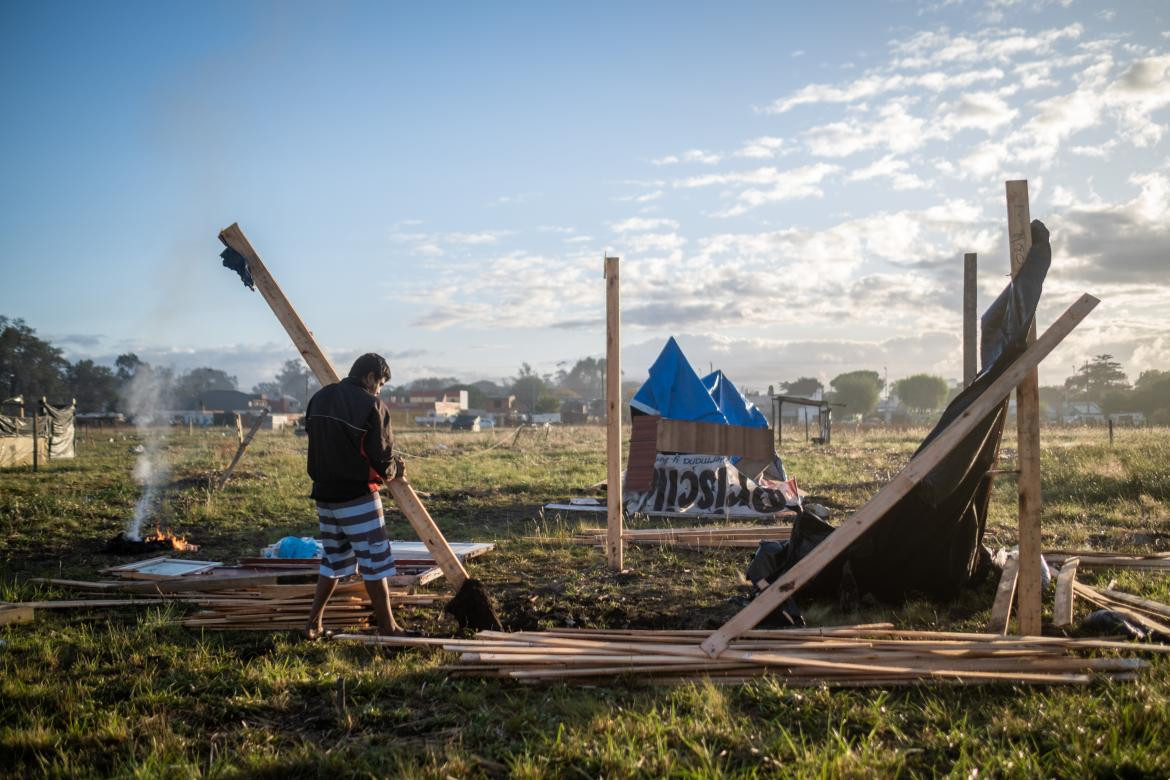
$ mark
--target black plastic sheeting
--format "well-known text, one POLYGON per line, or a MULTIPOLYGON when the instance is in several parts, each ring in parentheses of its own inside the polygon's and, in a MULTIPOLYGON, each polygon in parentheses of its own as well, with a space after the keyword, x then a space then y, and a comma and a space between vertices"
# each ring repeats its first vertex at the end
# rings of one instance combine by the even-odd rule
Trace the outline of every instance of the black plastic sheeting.
MULTIPOLYGON (((1009 404, 1006 400, 983 419, 959 445, 830 567, 818 575, 814 590, 823 593, 831 588, 825 577, 837 577, 836 587, 840 588, 840 571, 848 564, 860 594, 869 593, 885 601, 901 601, 912 593, 945 600, 984 575, 990 560, 982 544, 993 477, 986 474, 996 460, 1009 404)), ((1031 222, 1032 246, 1018 275, 982 316, 981 374, 946 407, 937 425, 924 440, 919 451, 940 434, 957 417, 1027 348, 1027 334, 1033 321, 1051 259, 1048 229, 1039 220, 1031 222)), ((796 563, 797 555, 786 555, 773 579, 796 563)), ((810 548, 799 551, 802 558, 810 548)))
POLYGON ((255 290, 254 281, 246 260, 243 256, 230 247, 226 247, 220 254, 223 266, 236 272, 240 277, 245 286, 253 290, 255 290))

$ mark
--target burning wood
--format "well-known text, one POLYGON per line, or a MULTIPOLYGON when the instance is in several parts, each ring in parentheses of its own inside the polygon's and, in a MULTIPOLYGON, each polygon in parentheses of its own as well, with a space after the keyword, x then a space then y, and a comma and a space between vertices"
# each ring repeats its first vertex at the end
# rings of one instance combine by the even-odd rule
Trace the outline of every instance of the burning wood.
POLYGON ((200 548, 186 539, 172 532, 164 530, 156 526, 155 531, 141 539, 135 539, 122 532, 108 541, 104 552, 111 554, 137 554, 146 552, 169 551, 196 551, 200 548))

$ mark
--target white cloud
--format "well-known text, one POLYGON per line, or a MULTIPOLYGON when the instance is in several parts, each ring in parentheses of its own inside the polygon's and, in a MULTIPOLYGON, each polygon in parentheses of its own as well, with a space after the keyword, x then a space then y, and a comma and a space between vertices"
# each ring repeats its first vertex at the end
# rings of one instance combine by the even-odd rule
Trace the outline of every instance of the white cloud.
POLYGON ((739 192, 735 197, 735 203, 713 213, 712 216, 723 217, 737 216, 763 204, 812 197, 819 197, 823 195, 821 184, 825 178, 840 170, 838 166, 821 163, 778 172, 766 179, 761 178, 757 183, 770 185, 765 188, 750 187, 739 192))
POLYGON ((650 161, 655 165, 671 165, 683 163, 696 163, 710 165, 718 163, 722 160, 722 155, 717 153, 709 152, 699 149, 690 149, 679 155, 669 155, 650 161))
POLYGON ((964 94, 956 101, 942 104, 939 108, 942 124, 951 130, 979 129, 989 133, 1015 119, 1019 112, 1007 104, 1000 95, 988 92, 973 92, 964 94))
POLYGON ((764 136, 747 141, 735 154, 740 157, 755 158, 771 158, 777 156, 785 146, 784 138, 764 136))
POLYGON ((920 177, 910 171, 910 164, 905 160, 897 159, 894 155, 890 154, 873 162, 869 165, 854 171, 847 177, 851 181, 864 181, 879 178, 888 178, 895 190, 901 190, 922 189, 928 186, 920 177))
POLYGON ((679 226, 677 221, 667 218, 655 218, 634 217, 610 223, 610 227, 617 233, 626 233, 642 231, 650 231, 661 228, 675 228, 679 226))
POLYGON ((897 73, 883 74, 869 73, 854 81, 842 86, 823 84, 812 84, 802 88, 789 97, 776 100, 765 108, 766 113, 783 114, 799 106, 820 103, 851 103, 891 92, 911 92, 919 89, 934 92, 940 92, 963 88, 979 82, 1001 80, 1005 74, 999 67, 948 74, 940 71, 911 75, 897 73))
POLYGON ((802 134, 810 153, 824 157, 844 157, 869 149, 883 147, 893 152, 908 152, 921 146, 934 134, 924 120, 909 113, 906 101, 892 101, 879 108, 877 117, 859 116, 809 129, 802 134))
POLYGON ((614 199, 615 201, 622 202, 645 203, 660 199, 665 192, 661 189, 656 189, 651 191, 639 194, 634 194, 616 197, 614 199))

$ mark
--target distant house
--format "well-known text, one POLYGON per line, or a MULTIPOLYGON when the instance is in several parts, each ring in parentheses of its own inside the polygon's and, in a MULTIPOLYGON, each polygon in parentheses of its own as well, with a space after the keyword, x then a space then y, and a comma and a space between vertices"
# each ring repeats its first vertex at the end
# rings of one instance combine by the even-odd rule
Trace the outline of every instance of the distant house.
POLYGON ((1109 419, 1113 421, 1115 425, 1129 427, 1139 427, 1145 425, 1146 421, 1144 413, 1137 411, 1132 411, 1128 412, 1119 412, 1109 415, 1109 419))
POLYGON ((1101 424, 1105 422, 1106 416, 1098 403, 1091 401, 1072 401, 1065 404, 1062 422, 1074 424, 1101 424))
MULTIPOLYGON (((275 414, 281 414, 298 413, 302 411, 301 402, 296 397, 289 395, 281 395, 274 398, 267 398, 265 405, 275 414)), ((262 394, 261 399, 265 398, 262 394)))
POLYGON ((511 394, 496 396, 489 396, 486 400, 486 411, 499 414, 506 414, 515 410, 516 396, 511 394))
POLYGON ((433 424, 437 422, 447 422, 468 409, 468 391, 464 390, 408 391, 391 394, 387 404, 392 412, 405 412, 414 417, 416 421, 425 424, 433 424))
POLYGON ((562 403, 560 411, 562 421, 567 424, 582 424, 587 422, 589 414, 589 408, 587 403, 583 400, 574 398, 575 399, 567 399, 562 403))
POLYGON ((189 408, 210 413, 223 413, 244 412, 265 407, 267 403, 265 396, 245 393, 234 390, 209 390, 199 394, 189 408))

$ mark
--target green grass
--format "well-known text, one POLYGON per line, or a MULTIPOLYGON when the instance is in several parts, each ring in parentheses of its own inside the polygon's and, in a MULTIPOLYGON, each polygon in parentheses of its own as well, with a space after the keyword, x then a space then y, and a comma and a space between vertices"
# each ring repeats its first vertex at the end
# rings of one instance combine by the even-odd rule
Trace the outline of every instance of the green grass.
MULTIPOLYGON (((1170 768, 1170 675, 1158 662, 1135 683, 1068 688, 988 687, 863 690, 792 689, 770 678, 740 686, 649 686, 632 679, 583 687, 523 685, 496 680, 448 679, 438 668, 452 659, 440 651, 395 652, 343 644, 305 645, 284 634, 190 632, 175 624, 188 608, 173 606, 39 614, 34 623, 0 629, 0 774, 53 776, 478 776, 842 776, 930 775, 1167 776, 1170 768)), ((498 550, 470 563, 471 572, 488 583, 509 626, 714 627, 734 613, 748 551, 697 552, 628 548, 629 573, 609 573, 600 550, 566 544, 572 532, 601 520, 542 513, 541 503, 590 492, 604 476, 603 431, 574 428, 523 434, 516 449, 507 445, 513 432, 457 435, 414 432, 400 436, 412 480, 451 540, 496 540, 498 550)), ((40 472, 0 471, 0 600, 66 596, 26 581, 33 576, 94 577, 97 569, 117 561, 99 551, 130 514, 139 493, 131 478, 135 433, 83 432, 77 460, 51 463, 40 472)), ((1102 430, 1044 431, 1045 546, 1127 550, 1164 549, 1170 544, 1170 438, 1167 430, 1120 431, 1112 450, 1102 430)), ((209 495, 208 479, 229 460, 236 442, 218 432, 169 431, 165 445, 171 471, 159 521, 204 545, 197 557, 228 561, 288 534, 314 534, 316 523, 304 470, 304 439, 282 434, 260 435, 224 494, 209 495)), ((831 448, 785 443, 785 461, 804 489, 843 516, 871 496, 897 471, 922 438, 922 430, 861 433, 840 428, 831 448)), ((820 624, 884 620, 911 627, 978 629, 985 623, 995 586, 989 581, 948 605, 918 599, 896 607, 873 604, 846 615, 827 603, 804 603, 807 619, 820 624)), ((988 542, 1014 544, 1015 485, 1004 479, 994 493, 988 542)), ((1170 581, 1152 573, 1084 572, 1085 581, 1117 579, 1120 588, 1170 603, 1170 581)), ((436 610, 404 611, 404 622, 431 632, 452 631, 436 610)), ((411 539, 410 527, 391 509, 391 535, 411 539)), ((1004 439, 1005 465, 1014 458, 1014 440, 1004 439)))

